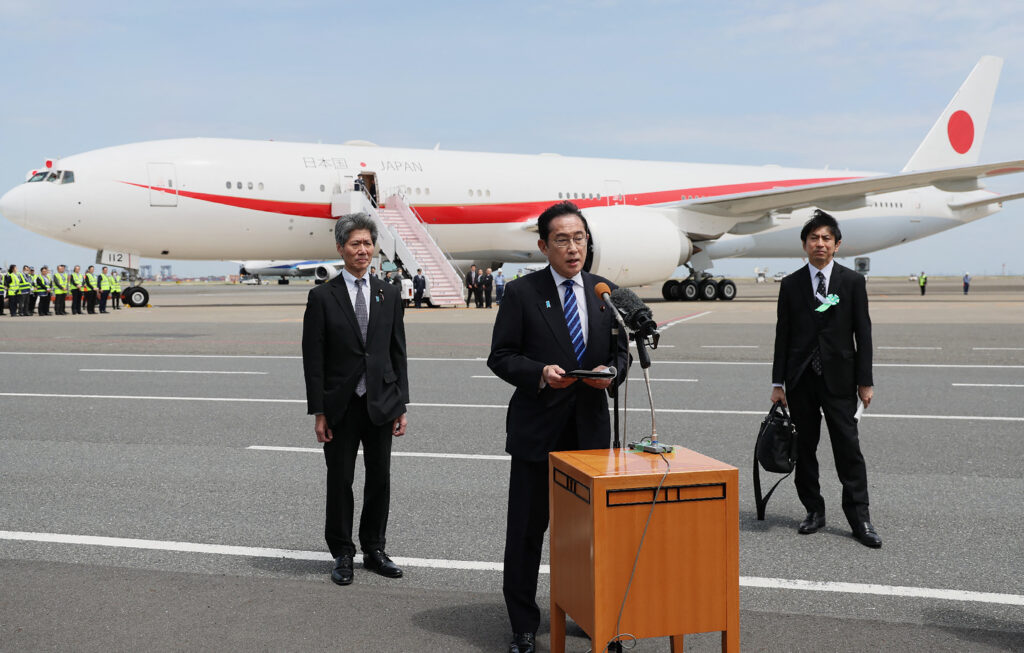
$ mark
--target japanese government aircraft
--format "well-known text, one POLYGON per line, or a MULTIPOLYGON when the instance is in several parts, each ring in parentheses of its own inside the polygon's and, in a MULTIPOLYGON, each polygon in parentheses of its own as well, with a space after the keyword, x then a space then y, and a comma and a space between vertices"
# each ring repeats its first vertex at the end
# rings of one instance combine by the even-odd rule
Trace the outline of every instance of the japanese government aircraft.
MULTIPOLYGON (((34 232, 97 250, 103 264, 136 269, 138 257, 186 259, 337 259, 332 226, 339 215, 362 209, 405 215, 407 226, 384 220, 400 243, 389 247, 411 272, 436 249, 442 261, 495 267, 503 262, 534 264, 541 261, 534 220, 544 208, 560 200, 571 200, 583 209, 591 231, 587 269, 626 287, 660 282, 665 299, 733 299, 736 284, 708 273, 715 259, 735 257, 802 257, 798 231, 816 207, 834 213, 843 226, 843 254, 857 256, 912 241, 991 215, 1024 192, 998 196, 982 187, 987 178, 1024 171, 1024 159, 979 165, 979 156, 1002 64, 1000 57, 981 58, 900 173, 664 162, 390 148, 359 141, 336 145, 199 138, 154 141, 111 147, 48 161, 0 199, 0 214, 34 232), (674 278, 681 265, 689 269, 687 278, 674 278)), ((126 293, 130 303, 149 298, 139 286, 126 293)), ((451 270, 452 284, 458 284, 458 272, 451 270)))

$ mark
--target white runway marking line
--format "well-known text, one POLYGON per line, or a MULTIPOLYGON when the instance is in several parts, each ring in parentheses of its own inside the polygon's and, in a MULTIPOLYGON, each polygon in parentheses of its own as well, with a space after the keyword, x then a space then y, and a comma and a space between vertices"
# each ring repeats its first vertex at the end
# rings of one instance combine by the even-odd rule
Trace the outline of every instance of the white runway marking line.
POLYGON ((1024 347, 972 347, 972 350, 977 351, 1024 351, 1024 347))
POLYGON ((710 314, 714 311, 709 311, 711 310, 687 316, 667 322, 658 326, 658 330, 662 332, 678 324, 702 317, 710 314))
POLYGON ((220 359, 296 359, 301 360, 302 356, 290 355, 223 355, 201 354, 147 354, 125 353, 95 353, 73 352, 0 352, 0 355, 54 356, 83 356, 153 358, 197 358, 220 359))
MULTIPOLYGON (((510 461, 511 457, 507 455, 481 454, 432 453, 426 452, 406 452, 392 451, 391 456, 396 457, 427 458, 452 459, 510 461)), ((323 453, 323 449, 314 447, 296 447, 280 446, 252 445, 245 448, 250 450, 303 453, 323 453)), ((356 453, 362 454, 363 450, 359 448, 356 453)))
POLYGON ((943 347, 921 346, 879 346, 875 349, 882 350, 941 350, 943 347))
MULTIPOLYGON (((262 398, 154 396, 30 393, 0 392, 0 397, 91 399, 175 401, 220 402, 306 404, 306 399, 284 399, 262 398)), ((1024 422, 1024 417, 1000 416, 897 414, 866 413, 862 416, 872 418, 911 419, 965 421, 991 421, 1024 422)), ((670 409, 658 408, 656 414, 685 414, 764 415, 765 410, 723 410, 701 409, 670 409)), ((437 408, 507 409, 507 404, 422 403, 407 403, 408 407, 437 408)), ((626 408, 627 411, 649 413, 649 408, 626 408)))
MULTIPOLYGON (((0 540, 151 550, 264 558, 280 558, 297 560, 332 562, 329 552, 296 550, 126 538, 34 532, 0 531, 0 540)), ((742 587, 862 594, 1024 606, 1024 595, 970 591, 964 590, 857 583, 740 576, 739 582, 742 587)), ((502 571, 503 565, 499 562, 450 560, 406 557, 392 557, 396 564, 409 567, 482 571, 502 571)), ((541 565, 540 573, 550 574, 550 565, 541 565)))
POLYGON ((189 374, 210 374, 233 375, 267 375, 267 372, 253 371, 217 371, 195 370, 155 370, 133 369, 113 369, 91 368, 81 368, 79 372, 123 373, 166 373, 189 374))
POLYGON ((756 345, 702 345, 701 348, 716 349, 757 349, 760 347, 756 345))
POLYGON ((1024 388, 1024 384, 993 384, 971 383, 952 383, 951 386, 956 387, 976 387, 999 388, 1024 388))

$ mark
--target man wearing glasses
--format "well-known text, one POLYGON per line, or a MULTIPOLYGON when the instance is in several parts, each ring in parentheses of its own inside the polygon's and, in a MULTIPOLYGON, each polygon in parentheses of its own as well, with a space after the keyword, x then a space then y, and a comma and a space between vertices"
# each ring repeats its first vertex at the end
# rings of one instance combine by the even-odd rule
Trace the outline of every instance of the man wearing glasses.
POLYGON ((611 439, 606 388, 623 381, 629 364, 625 333, 620 334, 614 358, 611 331, 614 308, 606 306, 593 290, 597 283, 609 281, 583 271, 589 240, 586 219, 572 202, 562 202, 549 207, 538 217, 539 249, 547 258, 550 266, 507 284, 494 325, 488 367, 498 376, 515 387, 506 416, 506 452, 512 456, 504 560, 503 592, 513 632, 509 653, 533 653, 540 616, 536 593, 541 552, 548 523, 548 454, 553 451, 607 448, 611 439), (579 369, 601 371, 613 366, 617 371, 615 378, 575 378, 567 373, 579 369))

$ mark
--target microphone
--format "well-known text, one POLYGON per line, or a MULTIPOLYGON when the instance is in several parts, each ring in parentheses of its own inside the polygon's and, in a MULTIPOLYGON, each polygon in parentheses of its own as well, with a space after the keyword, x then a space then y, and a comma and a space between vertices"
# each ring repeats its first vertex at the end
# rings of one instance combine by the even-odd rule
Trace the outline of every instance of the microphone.
POLYGON ((654 319, 651 311, 635 293, 625 288, 618 288, 610 293, 611 302, 622 313, 628 328, 642 337, 650 337, 658 334, 657 324, 654 319))
POLYGON ((608 283, 600 282, 595 285, 595 292, 599 298, 603 300, 608 305, 614 309, 612 312, 616 319, 620 327, 624 330, 627 328, 622 316, 611 296, 612 293, 608 283))

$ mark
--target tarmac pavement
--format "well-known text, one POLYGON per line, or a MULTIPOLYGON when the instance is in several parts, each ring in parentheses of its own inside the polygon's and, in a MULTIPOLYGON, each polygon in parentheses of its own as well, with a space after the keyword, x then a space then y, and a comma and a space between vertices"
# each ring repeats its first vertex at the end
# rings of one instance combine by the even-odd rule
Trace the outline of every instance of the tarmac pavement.
MULTIPOLYGON (((388 580, 356 568, 355 584, 342 588, 329 582, 330 560, 322 540, 324 470, 305 408, 299 345, 306 286, 151 287, 153 307, 92 316, 0 318, 0 581, 0 650, 208 650, 503 651, 509 630, 500 588, 507 478, 503 425, 510 387, 492 376, 485 364, 495 310, 447 309, 407 311, 412 399, 409 433, 396 442, 388 551, 405 569, 404 579, 388 580)), ((667 303, 652 289, 642 289, 664 330, 651 372, 660 439, 699 451, 740 468, 741 643, 746 651, 991 651, 1024 650, 1024 363, 1024 280, 975 279, 969 296, 957 294, 958 284, 932 278, 925 298, 905 279, 869 282, 874 327, 876 398, 860 424, 875 523, 885 545, 869 550, 851 538, 839 505, 840 489, 827 445, 818 448, 829 526, 813 536, 795 534, 803 513, 789 480, 775 493, 764 522, 755 520, 750 474, 754 435, 768 404, 777 284, 741 282, 734 302, 667 303)), ((649 434, 649 415, 639 369, 635 364, 629 387, 626 440, 649 434)), ((719 650, 718 634, 687 636, 687 651, 719 650)), ((585 652, 590 644, 581 631, 570 629, 568 651, 585 652)), ((668 640, 641 640, 637 651, 668 651, 668 640)), ((547 576, 542 576, 539 603, 547 604, 547 576)), ((539 649, 548 650, 546 614, 539 649)))

